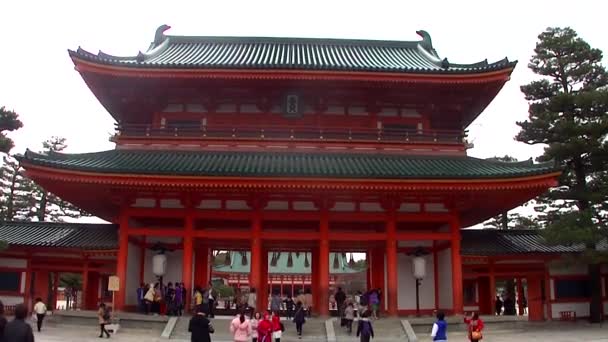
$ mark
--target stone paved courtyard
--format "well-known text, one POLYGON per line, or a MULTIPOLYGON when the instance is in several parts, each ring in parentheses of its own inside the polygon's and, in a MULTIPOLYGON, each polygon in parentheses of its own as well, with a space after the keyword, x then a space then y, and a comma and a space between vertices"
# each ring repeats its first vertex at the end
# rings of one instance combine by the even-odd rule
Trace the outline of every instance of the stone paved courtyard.
MULTIPOLYGON (((524 341, 531 341, 570 342, 581 341, 598 342, 603 341, 608 342, 608 325, 598 326, 591 326, 583 324, 564 326, 552 324, 546 326, 542 325, 528 330, 502 330, 488 331, 485 336, 484 341, 497 342, 524 341)), ((81 342, 100 341, 97 326, 69 325, 49 325, 40 333, 35 332, 36 342, 81 342)), ((144 329, 124 329, 110 339, 114 341, 137 342, 175 341, 181 342, 190 340, 180 339, 163 340, 158 336, 157 332, 144 329)), ((449 341, 467 341, 464 332, 452 332, 449 336, 449 341)), ((424 342, 431 341, 430 337, 419 334, 419 341, 424 342)), ((383 338, 379 336, 374 341, 397 341, 400 339, 383 338)), ((303 338, 302 341, 318 341, 322 339, 318 338, 303 338)), ((226 334, 222 334, 222 339, 212 339, 220 342, 226 341, 226 334)), ((353 336, 350 340, 354 342, 359 340, 353 336)))

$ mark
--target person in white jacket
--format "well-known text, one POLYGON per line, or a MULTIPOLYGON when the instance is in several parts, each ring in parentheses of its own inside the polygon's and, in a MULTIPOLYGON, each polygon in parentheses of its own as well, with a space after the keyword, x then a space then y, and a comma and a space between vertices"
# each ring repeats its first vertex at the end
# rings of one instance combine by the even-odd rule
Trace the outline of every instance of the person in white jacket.
POLYGON ((46 314, 47 308, 45 304, 43 303, 41 298, 36 298, 36 303, 34 306, 33 310, 36 316, 37 324, 37 328, 38 332, 40 332, 44 318, 46 314))

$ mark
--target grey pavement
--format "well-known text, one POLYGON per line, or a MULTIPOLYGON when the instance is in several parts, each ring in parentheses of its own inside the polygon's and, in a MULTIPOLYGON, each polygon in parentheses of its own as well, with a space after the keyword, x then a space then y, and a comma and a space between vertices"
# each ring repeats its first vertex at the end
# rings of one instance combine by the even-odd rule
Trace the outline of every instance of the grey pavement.
MULTIPOLYGON (((489 329, 485 334, 483 342, 496 342, 529 341, 541 342, 545 341, 556 342, 608 342, 608 324, 602 326, 585 324, 554 323, 542 324, 536 326, 517 329, 489 329)), ((42 333, 35 332, 36 342, 83 342, 102 341, 97 337, 99 333, 97 324, 89 326, 78 324, 49 324, 43 327, 42 333)), ((128 342, 161 342, 185 342, 189 341, 189 335, 183 332, 171 340, 161 339, 158 331, 153 329, 124 328, 108 340, 128 342)), ((391 320, 375 322, 375 329, 377 337, 373 342, 384 342, 405 341, 402 334, 391 320)), ((312 320, 306 323, 304 339, 295 341, 324 341, 320 321, 312 320)), ((466 335, 461 327, 450 327, 449 341, 467 341, 466 335)), ((355 342, 359 340, 353 335, 348 337, 337 325, 336 332, 339 342, 355 342)), ((231 340, 229 335, 223 331, 211 338, 215 342, 227 342, 231 340)), ((426 334, 418 333, 419 342, 430 342, 431 338, 426 334)), ((227 321, 215 322, 216 330, 227 328, 227 321)), ((292 340, 291 333, 286 333, 284 341, 292 340)), ((286 324, 286 330, 294 329, 291 324, 286 324)))

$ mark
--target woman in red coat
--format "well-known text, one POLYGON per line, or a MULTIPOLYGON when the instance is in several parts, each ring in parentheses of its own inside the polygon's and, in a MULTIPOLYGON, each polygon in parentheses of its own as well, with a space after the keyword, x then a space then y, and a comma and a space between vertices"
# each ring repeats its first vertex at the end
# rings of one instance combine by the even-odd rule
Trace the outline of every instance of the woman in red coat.
POLYGON ((258 329, 258 342, 272 342, 272 338, 273 328, 272 322, 270 320, 270 316, 268 313, 264 313, 263 318, 260 322, 259 320, 257 331, 258 329))
POLYGON ((482 331, 484 327, 484 323, 479 317, 477 313, 473 313, 470 319, 466 314, 464 318, 464 322, 467 326, 468 330, 468 337, 471 342, 479 342, 482 338, 482 331))

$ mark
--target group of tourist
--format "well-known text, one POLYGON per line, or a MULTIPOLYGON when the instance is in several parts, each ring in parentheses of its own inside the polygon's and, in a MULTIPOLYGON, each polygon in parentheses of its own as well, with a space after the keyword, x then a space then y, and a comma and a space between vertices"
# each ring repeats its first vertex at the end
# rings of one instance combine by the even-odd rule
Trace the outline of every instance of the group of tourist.
MULTIPOLYGON (((261 313, 256 311, 248 318, 244 309, 239 314, 230 322, 229 329, 235 342, 247 342, 251 340, 253 342, 280 342, 285 328, 278 311, 261 313)), ((191 319, 188 326, 188 330, 191 334, 191 342, 211 342, 211 336, 215 331, 207 313, 202 306, 196 307, 196 313, 191 319)), ((293 322, 295 323, 297 335, 301 339, 303 331, 303 325, 306 321, 304 308, 301 302, 295 303, 295 310, 293 314, 293 322)))
POLYGON ((184 304, 186 301, 187 292, 183 283, 176 282, 175 285, 170 281, 165 287, 158 283, 147 284, 143 283, 137 289, 137 300, 139 312, 147 314, 154 314, 158 315, 165 314, 171 316, 181 316, 184 309, 184 304))

